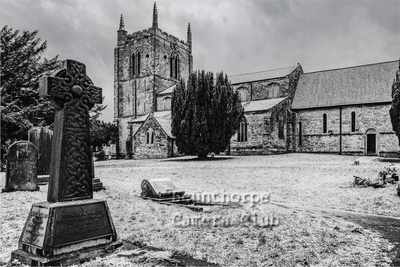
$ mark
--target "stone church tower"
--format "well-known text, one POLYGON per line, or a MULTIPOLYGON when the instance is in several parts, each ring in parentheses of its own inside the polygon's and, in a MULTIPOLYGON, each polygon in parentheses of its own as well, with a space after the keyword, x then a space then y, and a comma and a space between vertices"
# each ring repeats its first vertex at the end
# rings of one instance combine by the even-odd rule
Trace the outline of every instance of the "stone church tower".
POLYGON ((117 45, 114 50, 114 120, 118 124, 119 132, 119 140, 117 144, 117 154, 120 153, 124 155, 131 153, 132 145, 132 138, 135 132, 141 125, 137 123, 143 117, 155 112, 170 110, 171 106, 171 98, 174 86, 181 79, 187 80, 193 64, 192 55, 192 40, 190 24, 188 24, 186 41, 181 40, 160 29, 158 23, 158 13, 156 4, 154 2, 152 27, 129 34, 125 28, 123 15, 121 15, 119 27, 117 34, 117 45))

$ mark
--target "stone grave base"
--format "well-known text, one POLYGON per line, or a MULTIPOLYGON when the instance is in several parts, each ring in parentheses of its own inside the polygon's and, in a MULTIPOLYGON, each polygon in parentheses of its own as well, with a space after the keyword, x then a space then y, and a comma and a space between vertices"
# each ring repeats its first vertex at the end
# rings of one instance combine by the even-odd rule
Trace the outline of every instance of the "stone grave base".
POLYGON ((33 204, 19 240, 18 250, 12 252, 11 263, 15 258, 30 265, 61 265, 77 263, 102 255, 116 246, 117 236, 107 204, 105 200, 99 200, 90 199, 83 200, 60 202, 53 203, 45 202, 37 203, 33 204))
POLYGON ((49 176, 51 175, 46 174, 48 175, 38 175, 37 178, 37 183, 40 185, 44 185, 48 184, 49 180, 49 176))
MULTIPOLYGON (((105 188, 103 184, 100 179, 101 178, 94 177, 93 180, 93 191, 97 191, 104 190, 105 188)), ((40 185, 47 185, 49 181, 49 175, 38 175, 37 180, 37 184, 40 185)))
POLYGON ((100 179, 101 178, 96 178, 95 176, 93 179, 92 185, 93 183, 92 189, 93 187, 93 191, 97 191, 104 190, 105 188, 103 184, 100 179))
POLYGON ((118 241, 105 245, 101 245, 93 247, 86 248, 76 251, 59 255, 53 257, 45 258, 47 257, 36 256, 19 249, 12 252, 11 257, 10 265, 12 265, 13 261, 17 259, 20 263, 32 266, 64 266, 80 264, 94 259, 98 257, 106 256, 114 252, 118 247, 122 246, 122 241, 118 241))
POLYGON ((24 184, 18 184, 18 185, 14 183, 7 185, 0 191, 5 193, 7 192, 22 191, 39 191, 40 189, 38 185, 34 182, 27 182, 24 184))

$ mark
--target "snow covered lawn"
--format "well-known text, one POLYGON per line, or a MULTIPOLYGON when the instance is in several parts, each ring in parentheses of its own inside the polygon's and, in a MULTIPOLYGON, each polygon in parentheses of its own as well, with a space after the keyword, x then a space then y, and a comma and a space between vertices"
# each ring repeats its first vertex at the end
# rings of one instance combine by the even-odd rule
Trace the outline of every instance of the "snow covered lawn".
MULTIPOLYGON (((96 162, 95 167, 96 176, 100 178, 107 190, 94 193, 95 198, 106 198, 120 238, 134 242, 142 242, 158 248, 186 253, 194 257, 227 266, 237 265, 256 266, 260 265, 273 266, 277 265, 288 266, 311 264, 322 266, 375 265, 389 265, 389 250, 394 246, 376 233, 349 222, 337 218, 310 212, 283 208, 269 204, 252 206, 244 205, 240 208, 212 208, 207 212, 200 213, 179 207, 162 205, 139 198, 141 179, 169 178, 180 188, 188 192, 215 192, 238 193, 271 192, 271 200, 301 206, 340 209, 368 212, 377 214, 400 215, 400 201, 393 186, 381 189, 352 187, 353 175, 375 177, 378 170, 388 165, 367 157, 361 158, 348 156, 309 154, 286 154, 282 155, 234 157, 204 161, 193 160, 189 157, 163 160, 119 160, 96 162), (255 213, 267 217, 272 215, 279 219, 279 225, 271 228, 254 225, 250 222, 232 226, 193 226, 181 227, 176 224, 176 215, 185 218, 204 217, 208 218, 223 217, 238 217, 255 213), (353 165, 355 159, 360 159, 360 165, 353 165)), ((0 264, 7 261, 12 250, 17 248, 18 238, 32 203, 46 200, 47 186, 42 186, 40 192, 17 192, 0 194, 0 264)), ((134 257, 120 257, 115 254, 86 264, 140 264, 153 263, 140 261, 134 257)))

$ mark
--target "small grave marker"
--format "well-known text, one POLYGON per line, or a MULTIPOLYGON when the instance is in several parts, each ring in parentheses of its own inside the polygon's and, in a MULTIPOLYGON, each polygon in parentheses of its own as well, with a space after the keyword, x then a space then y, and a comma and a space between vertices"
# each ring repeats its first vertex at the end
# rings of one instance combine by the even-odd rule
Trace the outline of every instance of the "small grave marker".
POLYGON ((49 173, 51 157, 51 150, 53 131, 47 126, 45 127, 39 126, 33 127, 28 131, 28 140, 36 145, 39 150, 37 167, 38 181, 39 184, 47 184, 49 179, 49 173))
POLYGON ((6 180, 5 188, 3 190, 4 192, 15 191, 35 191, 39 190, 39 186, 37 184, 37 170, 38 150, 36 146, 32 143, 28 141, 17 141, 10 145, 7 155, 6 180))

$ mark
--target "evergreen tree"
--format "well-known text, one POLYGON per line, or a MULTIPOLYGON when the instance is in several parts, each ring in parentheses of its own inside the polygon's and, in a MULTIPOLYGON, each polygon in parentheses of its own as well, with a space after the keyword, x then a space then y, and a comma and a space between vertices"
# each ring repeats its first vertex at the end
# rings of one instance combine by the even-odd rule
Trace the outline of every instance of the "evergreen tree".
POLYGON ((390 116, 393 130, 397 136, 398 137, 399 145, 400 143, 400 60, 399 63, 399 67, 397 71, 396 70, 396 75, 392 85, 392 104, 390 110, 390 116))
POLYGON ((41 75, 49 72, 55 69, 60 65, 57 56, 49 60, 42 57, 47 47, 47 43, 39 38, 37 31, 19 31, 4 25, 0 32, 0 41, 1 53, 0 57, 1 67, 0 73, 1 91, 1 142, 3 146, 5 140, 14 139, 26 139, 27 130, 34 125, 48 125, 53 122, 54 114, 54 108, 50 101, 40 98, 38 94, 38 80, 41 75))
POLYGON ((200 158, 206 158, 210 152, 219 153, 226 150, 232 137, 239 125, 240 119, 243 114, 243 110, 237 93, 233 91, 227 76, 222 73, 218 73, 215 83, 213 73, 202 71, 190 74, 187 84, 187 89, 182 81, 176 88, 173 94, 172 101, 172 132, 176 139, 176 144, 180 152, 189 155, 196 155, 200 158))
POLYGON ((118 129, 115 124, 106 122, 99 120, 93 120, 90 124, 91 144, 92 148, 100 148, 111 143, 116 143, 117 138, 118 134, 118 129))

